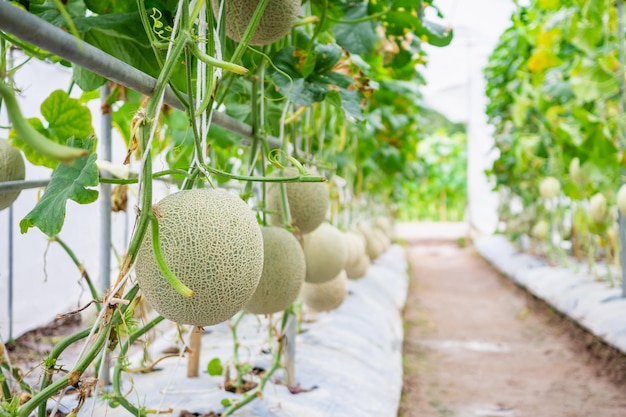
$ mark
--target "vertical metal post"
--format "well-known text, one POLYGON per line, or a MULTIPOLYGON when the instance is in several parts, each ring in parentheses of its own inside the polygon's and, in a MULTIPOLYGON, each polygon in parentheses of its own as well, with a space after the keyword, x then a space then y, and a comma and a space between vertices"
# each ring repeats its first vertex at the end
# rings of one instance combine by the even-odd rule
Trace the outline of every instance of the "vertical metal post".
MULTIPOLYGON (((624 67, 626 63, 626 52, 624 42, 623 0, 617 0, 617 7, 618 33, 619 65, 618 75, 619 81, 619 100, 620 118, 618 119, 619 139, 619 145, 620 153, 623 153, 625 148, 626 134, 624 124, 626 91, 624 67)), ((619 239, 620 251, 619 256, 621 268, 622 284, 622 296, 626 298, 626 220, 623 215, 619 214, 618 224, 619 226, 619 239)), ((624 177, 626 174, 622 161, 620 161, 620 186, 624 184, 624 177)))
POLYGON ((13 270, 13 239, 13 213, 13 204, 8 209, 8 323, 8 339, 9 341, 13 339, 13 281, 14 277, 13 270))
MULTIPOLYGON (((99 265, 99 290, 101 294, 106 294, 110 286, 111 256, 111 184, 100 183, 100 242, 99 265)), ((99 143, 100 143, 100 158, 107 161, 111 161, 112 155, 111 135, 112 131, 112 118, 107 101, 111 89, 107 82, 100 90, 102 112, 99 143)), ((100 381, 105 385, 110 385, 110 369, 108 361, 108 356, 105 356, 99 377, 100 381)))
MULTIPOLYGON (((8 209, 8 298, 7 302, 8 308, 8 319, 9 323, 8 330, 8 339, 9 341, 13 339, 14 311, 13 295, 14 271, 14 237, 13 233, 14 213, 13 205, 10 205, 8 209)), ((12 68, 14 64, 14 49, 9 46, 7 61, 9 68, 12 68)))

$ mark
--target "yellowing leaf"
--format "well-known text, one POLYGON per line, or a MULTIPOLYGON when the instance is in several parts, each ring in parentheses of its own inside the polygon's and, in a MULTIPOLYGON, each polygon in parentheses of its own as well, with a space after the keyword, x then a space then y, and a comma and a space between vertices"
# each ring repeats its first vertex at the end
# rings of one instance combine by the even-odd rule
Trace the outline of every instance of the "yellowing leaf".
POLYGON ((530 71, 533 72, 538 72, 560 65, 561 61, 555 54, 550 51, 546 49, 537 49, 531 56, 528 60, 527 64, 530 71))

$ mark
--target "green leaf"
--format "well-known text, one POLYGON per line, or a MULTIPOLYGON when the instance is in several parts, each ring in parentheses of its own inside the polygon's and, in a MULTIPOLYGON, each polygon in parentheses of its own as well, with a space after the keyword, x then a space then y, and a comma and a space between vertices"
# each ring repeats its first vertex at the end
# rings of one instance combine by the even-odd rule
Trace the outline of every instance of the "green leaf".
MULTIPOLYGON (((332 32, 338 44, 352 54, 365 55, 370 55, 372 52, 376 43, 380 38, 376 33, 374 21, 366 21, 355 24, 345 24, 339 23, 332 27, 332 32)), ((367 2, 351 6, 343 18, 345 20, 354 20, 368 16, 367 9, 367 2)))
MULTIPOLYGON (((97 154, 91 153, 90 155, 79 158, 70 164, 60 163, 53 172, 50 181, 42 197, 35 206, 20 222, 21 233, 26 233, 30 227, 37 227, 48 236, 53 237, 61 231, 65 219, 67 199, 70 199, 80 204, 87 204, 96 201, 98 197, 98 191, 86 187, 96 186, 99 182, 98 169, 96 164, 97 154)), ((95 140, 91 139, 86 141, 82 147, 93 150, 95 146, 95 140)))
POLYGON ((73 137, 83 139, 93 133, 91 114, 88 108, 80 103, 78 99, 71 98, 65 91, 60 90, 56 90, 41 104, 41 112, 44 117, 49 123, 48 130, 62 143, 66 143, 69 138, 73 137))
POLYGON ((336 44, 317 44, 314 49, 316 58, 315 63, 315 71, 319 73, 325 73, 330 71, 341 58, 342 54, 341 48, 336 44))
POLYGON ((223 367, 221 360, 219 358, 215 357, 208 362, 207 367, 207 373, 211 376, 218 376, 222 375, 224 370, 223 367))
POLYGON ((87 8, 97 14, 120 13, 129 12, 137 10, 137 2, 130 0, 84 0, 87 8))
MULTIPOLYGON (((75 19, 76 26, 84 41, 130 65, 156 78, 160 72, 160 68, 142 24, 138 11, 136 11, 127 13, 118 13, 84 17, 75 19)), ((81 89, 88 91, 99 87, 105 82, 104 78, 75 65, 73 79, 81 89)), ((186 92, 185 69, 182 63, 175 68, 172 80, 177 87, 186 92)))
POLYGON ((581 60, 577 66, 572 72, 570 80, 571 86, 574 93, 579 100, 583 102, 595 101, 601 99, 606 99, 617 94, 619 87, 618 79, 615 74, 609 72, 597 63, 590 60, 581 60))
POLYGON ((225 407, 231 406, 232 402, 231 400, 227 398, 223 398, 221 401, 221 405, 225 407))
MULTIPOLYGON (((38 4, 31 3, 29 10, 31 13, 52 24, 59 27, 67 27, 68 24, 57 8, 53 0, 46 0, 45 2, 38 4)), ((84 0, 70 0, 64 3, 71 18, 84 16, 86 11, 84 0)))
MULTIPOLYGON (((300 69, 299 57, 302 51, 291 47, 285 48, 278 52, 272 61, 282 72, 271 70, 270 73, 278 90, 293 102, 300 105, 309 106, 316 102, 322 102, 330 91, 338 90, 345 90, 355 82, 352 78, 342 73, 330 71, 341 58, 341 49, 336 45, 327 44, 314 46, 316 60, 315 71, 305 78, 300 69)), ((343 103, 341 107, 336 99, 345 97, 350 100, 354 99, 353 94, 336 94, 328 101, 340 108, 344 108, 343 103)), ((354 103, 347 104, 353 114, 359 113, 354 109, 354 103)))

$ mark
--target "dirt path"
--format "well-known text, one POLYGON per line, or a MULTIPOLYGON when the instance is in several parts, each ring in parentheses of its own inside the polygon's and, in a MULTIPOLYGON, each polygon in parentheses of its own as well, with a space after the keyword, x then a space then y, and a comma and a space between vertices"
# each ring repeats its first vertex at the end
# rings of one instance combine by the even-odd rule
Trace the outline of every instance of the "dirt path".
POLYGON ((534 302, 519 289, 502 277, 471 249, 461 249, 449 242, 421 242, 408 247, 412 280, 405 312, 406 329, 404 394, 399 417, 626 417, 626 383, 612 383, 596 360, 591 360, 572 335, 576 333, 550 319, 550 310, 534 302))

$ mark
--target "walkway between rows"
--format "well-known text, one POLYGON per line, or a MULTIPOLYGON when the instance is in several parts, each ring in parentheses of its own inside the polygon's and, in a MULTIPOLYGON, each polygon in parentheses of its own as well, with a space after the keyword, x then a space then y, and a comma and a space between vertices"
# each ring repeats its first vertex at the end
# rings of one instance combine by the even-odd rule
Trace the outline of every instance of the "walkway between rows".
POLYGON ((460 248, 452 241, 423 241, 415 241, 407 247, 411 269, 411 281, 405 313, 404 392, 399 417, 626 417, 626 384, 620 385, 611 382, 588 356, 582 352, 568 327, 550 317, 550 310, 531 300, 518 288, 499 274, 470 248, 460 248))

